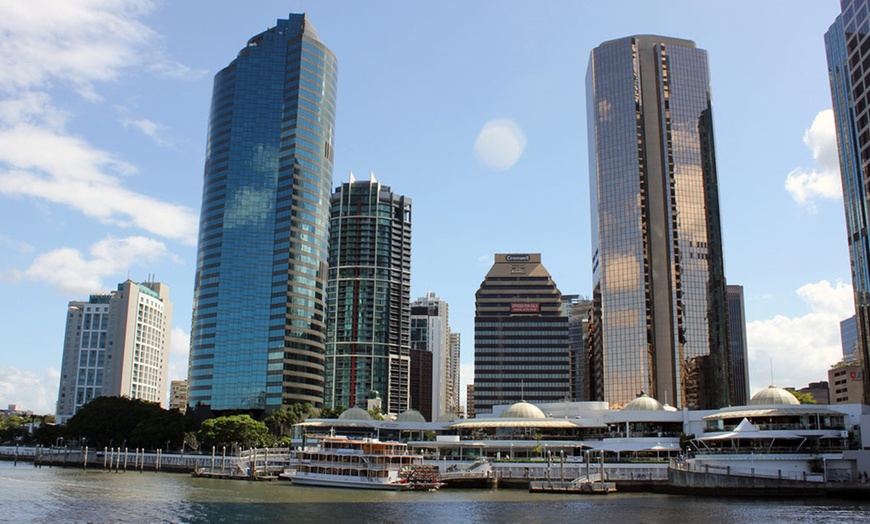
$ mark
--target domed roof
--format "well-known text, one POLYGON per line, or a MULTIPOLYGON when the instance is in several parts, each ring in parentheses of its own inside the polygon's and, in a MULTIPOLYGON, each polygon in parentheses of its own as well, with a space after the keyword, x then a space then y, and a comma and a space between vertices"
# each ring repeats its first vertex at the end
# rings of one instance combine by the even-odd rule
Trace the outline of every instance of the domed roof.
POLYGON ((339 420, 372 420, 372 416, 365 410, 361 408, 357 407, 353 407, 346 410, 339 416, 339 420))
POLYGON ((784 389, 771 385, 769 387, 758 392, 750 398, 749 405, 799 405, 800 403, 792 393, 784 389))
POLYGON ((396 419, 397 422, 427 422, 423 416, 418 410, 411 409, 399 414, 396 419))
POLYGON ((502 413, 501 418, 524 419, 545 419, 546 417, 544 413, 537 407, 525 401, 521 401, 512 405, 502 413))
POLYGON ((437 418, 437 422, 453 422, 457 420, 459 418, 453 413, 444 413, 437 418))
POLYGON ((655 399, 648 396, 645 392, 621 408, 622 411, 657 411, 664 410, 664 406, 655 399))

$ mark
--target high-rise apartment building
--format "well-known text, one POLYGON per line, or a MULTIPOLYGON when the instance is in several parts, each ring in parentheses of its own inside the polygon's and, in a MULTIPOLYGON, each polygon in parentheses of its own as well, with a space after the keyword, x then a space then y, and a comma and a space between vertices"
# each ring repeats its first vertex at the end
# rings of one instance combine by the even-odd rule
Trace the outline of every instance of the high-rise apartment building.
POLYGON ((748 405, 750 398, 750 390, 748 366, 748 347, 746 337, 746 326, 744 308, 744 300, 743 285, 726 285, 728 309, 728 328, 729 332, 728 341, 730 350, 732 385, 732 405, 739 406, 748 405))
POLYGON ((551 276, 541 262, 541 254, 495 254, 494 263, 477 291, 475 300, 474 413, 491 413, 494 405, 519 402, 523 400, 533 403, 565 401, 570 395, 568 318, 562 311, 561 294, 551 276))
POLYGON ((172 304, 169 299, 169 288, 165 284, 152 282, 137 283, 128 280, 109 293, 91 295, 88 301, 69 302, 56 413, 58 423, 64 424, 85 404, 98 396, 122 396, 158 403, 167 408, 170 337, 172 318, 172 304))
POLYGON ((298 402, 322 404, 325 339, 325 288, 328 257, 329 204, 332 182, 337 63, 332 53, 320 40, 304 14, 295 14, 250 39, 235 59, 215 76, 209 122, 194 297, 189 368, 189 401, 192 406, 205 406, 217 413, 244 410, 260 413, 298 402))
POLYGON ((825 42, 835 121, 845 212, 857 327, 857 343, 858 358, 863 364, 864 389, 864 403, 870 404, 870 215, 870 141, 870 0, 841 0, 841 13, 825 34, 825 42))
POLYGON ((591 52, 586 80, 593 265, 593 374, 601 381, 594 386, 597 398, 619 407, 643 392, 678 407, 713 408, 730 404, 725 286, 707 53, 691 41, 652 35, 636 35, 603 43, 591 52))
POLYGON ((455 414, 458 406, 458 400, 455 396, 454 387, 454 368, 456 364, 454 359, 451 332, 449 325, 449 304, 442 300, 433 292, 429 291, 426 296, 418 299, 411 304, 410 329, 410 342, 412 350, 431 352, 432 372, 430 384, 420 384, 419 390, 429 389, 430 406, 425 406, 412 394, 412 408, 420 410, 428 420, 436 420, 446 413, 455 414))
POLYGON ((456 416, 461 416, 462 412, 460 397, 461 365, 461 334, 454 332, 449 333, 450 361, 447 402, 449 412, 456 416))
POLYGON ((369 181, 356 181, 352 174, 349 182, 343 184, 332 194, 329 256, 328 303, 325 404, 330 407, 360 405, 373 391, 381 395, 383 412, 397 414, 409 410, 411 242, 411 199, 392 192, 390 187, 381 185, 372 174, 369 181))

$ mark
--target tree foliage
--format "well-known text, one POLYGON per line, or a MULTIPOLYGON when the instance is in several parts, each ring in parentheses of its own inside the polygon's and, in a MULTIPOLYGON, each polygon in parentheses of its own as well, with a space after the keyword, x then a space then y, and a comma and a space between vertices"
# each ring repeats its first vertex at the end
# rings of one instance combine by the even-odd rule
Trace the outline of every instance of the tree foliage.
POLYGON ((340 405, 334 408, 326 407, 321 408, 319 417, 326 419, 336 419, 347 409, 344 405, 340 405))
POLYGON ((164 410, 157 404, 138 399, 130 399, 126 397, 97 397, 81 408, 67 423, 65 431, 67 440, 76 440, 91 447, 120 447, 153 449, 169 447, 181 448, 184 433, 190 423, 176 410, 164 410))
POLYGON ((212 447, 219 448, 226 447, 230 449, 257 447, 266 447, 274 444, 274 439, 265 423, 254 420, 248 415, 234 415, 210 419, 203 422, 199 432, 199 441, 205 451, 212 447))
POLYGON ((314 415, 315 411, 311 404, 307 403, 297 403, 283 407, 271 413, 264 421, 272 434, 279 439, 291 435, 293 426, 314 415))

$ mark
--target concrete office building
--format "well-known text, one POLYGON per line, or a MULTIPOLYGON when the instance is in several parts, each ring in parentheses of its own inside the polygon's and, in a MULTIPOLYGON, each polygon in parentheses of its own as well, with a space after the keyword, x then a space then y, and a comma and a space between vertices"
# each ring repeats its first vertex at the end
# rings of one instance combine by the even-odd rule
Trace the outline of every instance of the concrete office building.
POLYGON ((167 407, 170 338, 172 322, 172 304, 169 299, 169 288, 164 284, 153 282, 136 283, 128 280, 109 293, 91 295, 88 301, 72 301, 68 307, 56 415, 58 423, 65 424, 81 407, 94 398, 102 396, 121 396, 158 403, 163 407, 167 407))
POLYGON ((868 214, 870 175, 870 68, 870 0, 841 0, 841 12, 824 36, 835 121, 847 231, 847 241, 849 252, 856 314, 858 359, 863 363, 864 391, 864 404, 870 404, 870 388, 867 381, 870 376, 870 218, 868 214))
POLYGON ((337 63, 333 54, 320 40, 304 14, 291 14, 288 19, 277 20, 277 25, 251 38, 230 64, 215 75, 208 132, 195 280, 189 373, 190 406, 202 406, 217 414, 245 411, 258 415, 298 402, 308 402, 317 407, 322 405, 325 340, 325 288, 328 257, 329 200, 332 188, 337 63))
POLYGON ((688 40, 650 35, 637 35, 603 43, 591 52, 586 79, 593 264, 593 358, 594 400, 606 401, 615 408, 626 404, 642 392, 680 408, 710 409, 731 404, 724 270, 707 53, 688 40))
POLYGON ((372 174, 369 181, 358 181, 351 175, 350 182, 343 183, 332 195, 331 208, 328 290, 328 303, 325 406, 334 407, 342 405, 348 407, 358 406, 374 392, 383 400, 382 409, 385 413, 398 414, 410 409, 410 310, 411 260, 411 199, 392 192, 390 187, 381 185, 372 174))
POLYGON ((475 307, 474 372, 474 413, 479 414, 491 413, 494 405, 518 402, 524 400, 531 402, 550 402, 563 401, 570 396, 570 371, 568 329, 568 317, 563 314, 560 291, 542 263, 540 254, 519 253, 515 254, 496 254, 493 264, 476 293, 475 307))
POLYGON ((462 409, 460 399, 461 361, 461 334, 451 331, 449 335, 450 361, 447 402, 448 412, 458 417, 462 415, 462 409))

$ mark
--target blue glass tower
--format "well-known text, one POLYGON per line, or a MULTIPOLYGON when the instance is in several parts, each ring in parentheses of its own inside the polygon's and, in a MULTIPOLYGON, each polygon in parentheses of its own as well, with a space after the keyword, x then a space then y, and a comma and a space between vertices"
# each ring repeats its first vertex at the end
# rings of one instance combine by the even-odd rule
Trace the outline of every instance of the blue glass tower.
POLYGON ((868 200, 870 196, 870 114, 869 98, 870 68, 866 65, 870 57, 870 0, 842 0, 841 5, 842 11, 825 35, 825 41, 836 129, 846 220, 858 336, 857 353, 864 366, 864 403, 870 403, 870 218, 868 214, 868 200))
POLYGON ((189 370, 190 406, 205 405, 217 413, 241 410, 267 412, 298 401, 322 405, 325 340, 324 294, 328 252, 329 206, 332 178, 337 66, 336 58, 319 39, 304 14, 292 14, 272 28, 251 38, 230 64, 215 76, 208 132, 194 297, 189 370))

